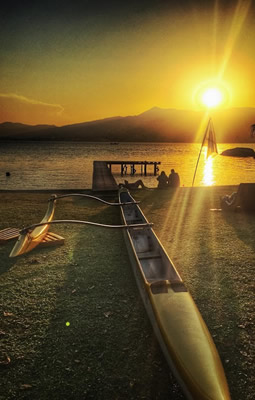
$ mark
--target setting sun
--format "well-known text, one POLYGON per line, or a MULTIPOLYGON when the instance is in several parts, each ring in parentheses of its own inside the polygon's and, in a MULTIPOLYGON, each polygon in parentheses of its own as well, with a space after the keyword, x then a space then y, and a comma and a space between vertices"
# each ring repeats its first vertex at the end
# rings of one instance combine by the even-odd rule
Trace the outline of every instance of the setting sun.
POLYGON ((217 106, 221 104, 223 97, 222 92, 217 88, 209 88, 203 93, 202 97, 202 101, 204 105, 210 108, 216 107, 217 106))
POLYGON ((193 93, 193 103, 200 109, 208 108, 225 107, 230 105, 232 97, 231 94, 232 91, 227 83, 222 80, 218 79, 212 79, 200 83, 196 88, 193 93))

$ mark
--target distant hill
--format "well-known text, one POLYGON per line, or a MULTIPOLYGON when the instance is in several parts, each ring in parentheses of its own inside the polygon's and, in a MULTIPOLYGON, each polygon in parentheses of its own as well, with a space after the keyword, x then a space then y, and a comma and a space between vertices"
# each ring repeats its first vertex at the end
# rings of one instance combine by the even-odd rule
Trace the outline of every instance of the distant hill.
MULTIPOLYGON (((0 124, 0 140, 58 140, 67 141, 134 142, 193 142, 196 138, 199 142, 202 138, 196 136, 203 116, 202 112, 184 110, 168 109, 163 109, 155 107, 136 116, 119 117, 109 118, 59 127, 52 125, 38 125, 34 126, 16 123, 7 122, 0 124)), ((222 110, 212 112, 212 116, 218 142, 226 142, 247 143, 255 141, 250 137, 250 126, 255 123, 255 108, 237 108, 222 110)))
POLYGON ((53 125, 35 125, 37 126, 28 125, 20 123, 5 122, 1 124, 0 125, 0 140, 2 139, 6 140, 18 139, 23 140, 21 139, 26 139, 31 136, 31 137, 35 136, 35 137, 48 129, 54 129, 57 127, 53 125))

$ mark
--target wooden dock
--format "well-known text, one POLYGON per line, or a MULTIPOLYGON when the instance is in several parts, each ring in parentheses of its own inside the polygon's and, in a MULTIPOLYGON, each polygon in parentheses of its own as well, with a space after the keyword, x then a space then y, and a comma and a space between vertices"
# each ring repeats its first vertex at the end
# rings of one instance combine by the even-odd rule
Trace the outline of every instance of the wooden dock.
POLYGON ((128 166, 130 166, 130 174, 133 175, 136 173, 138 173, 142 175, 147 176, 149 166, 153 166, 153 172, 154 176, 156 176, 159 170, 158 165, 162 164, 160 163, 162 162, 154 161, 106 161, 107 165, 111 171, 112 164, 113 165, 120 165, 121 169, 121 176, 126 175, 128 172, 128 166), (135 169, 139 167, 139 170, 135 169))
POLYGON ((134 176, 136 173, 142 175, 147 176, 149 166, 153 166, 153 173, 155 177, 159 170, 158 166, 162 162, 154 161, 93 161, 93 174, 92 191, 118 191, 118 185, 115 179, 112 174, 112 165, 120 165, 121 169, 121 176, 128 174, 128 166, 130 166, 130 175, 134 176), (139 169, 140 166, 140 171, 135 168, 139 169))
POLYGON ((115 180, 108 166, 106 161, 94 161, 93 164, 93 175, 92 190, 95 191, 117 191, 118 189, 118 185, 115 180))

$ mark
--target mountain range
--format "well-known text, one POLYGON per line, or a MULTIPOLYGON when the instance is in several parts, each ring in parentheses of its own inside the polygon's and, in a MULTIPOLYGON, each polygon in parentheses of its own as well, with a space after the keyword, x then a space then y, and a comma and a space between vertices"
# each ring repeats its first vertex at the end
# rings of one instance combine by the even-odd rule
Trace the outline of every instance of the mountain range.
MULTIPOLYGON (((122 117, 121 116, 80 123, 58 127, 53 125, 27 125, 19 123, 5 122, 0 124, 0 140, 34 140, 38 141, 45 140, 68 141, 117 142, 188 142, 201 141, 197 134, 203 115, 202 111, 195 111, 171 109, 164 109, 155 107, 138 115, 122 117)), ((255 141, 250 135, 251 125, 255 123, 255 108, 234 108, 214 111, 211 114, 214 125, 218 143, 247 143, 255 141)))

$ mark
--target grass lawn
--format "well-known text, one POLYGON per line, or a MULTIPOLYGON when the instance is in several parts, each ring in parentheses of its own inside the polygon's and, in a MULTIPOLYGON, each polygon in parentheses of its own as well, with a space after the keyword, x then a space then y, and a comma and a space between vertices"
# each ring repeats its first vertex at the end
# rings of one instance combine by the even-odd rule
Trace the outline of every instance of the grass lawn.
MULTIPOLYGON (((132 399, 163 399, 183 400, 184 397, 161 352, 144 309, 133 275, 122 234, 118 231, 79 225, 56 225, 50 229, 65 238, 65 245, 46 248, 38 248, 25 255, 10 260, 9 254, 13 246, 13 242, 0 246, 0 400, 16 399, 60 400, 77 399, 121 400, 132 399)), ((209 210, 219 207, 219 196, 230 193, 237 188, 229 187, 208 188, 181 188, 177 191, 139 190, 131 192, 135 198, 141 201, 140 205, 176 266, 193 297, 211 333, 222 360, 233 400, 251 400, 255 398, 254 355, 254 318, 255 214, 225 213, 209 210)), ((0 230, 9 227, 21 227, 41 220, 46 210, 49 193, 1 192, 0 197, 0 230)), ((54 219, 81 219, 110 224, 120 224, 120 212, 118 207, 110 207, 89 199, 67 198, 58 201, 54 219)), ((117 198, 106 198, 111 202, 117 198)))

